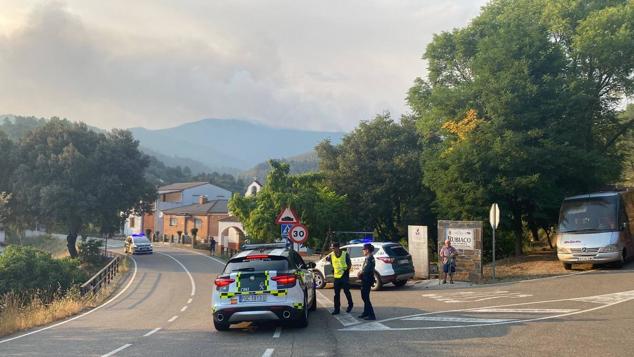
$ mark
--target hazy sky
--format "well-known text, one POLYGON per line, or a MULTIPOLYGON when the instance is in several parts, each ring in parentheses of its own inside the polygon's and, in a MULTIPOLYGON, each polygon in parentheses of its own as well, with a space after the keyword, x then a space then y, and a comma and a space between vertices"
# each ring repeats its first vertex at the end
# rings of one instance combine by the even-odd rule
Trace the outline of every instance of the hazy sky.
POLYGON ((434 33, 467 25, 486 0, 344 1, 203 0, 193 1, 144 0, 124 1, 83 0, 58 2, 17 0, 0 0, 0 114, 59 116, 104 128, 144 126, 150 128, 170 127, 204 118, 246 118, 274 126, 334 131, 353 129, 360 120, 370 119, 376 114, 389 110, 395 118, 406 112, 405 96, 415 77, 425 75, 425 64, 421 56, 434 33))

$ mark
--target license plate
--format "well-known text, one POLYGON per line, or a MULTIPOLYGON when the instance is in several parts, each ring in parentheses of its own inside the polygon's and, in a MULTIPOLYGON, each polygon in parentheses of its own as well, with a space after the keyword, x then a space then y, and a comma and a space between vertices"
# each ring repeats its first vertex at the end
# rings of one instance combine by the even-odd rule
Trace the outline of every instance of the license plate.
POLYGON ((580 261, 589 261, 593 260, 593 257, 578 257, 577 259, 580 261))
POLYGON ((266 300, 267 296, 265 295, 239 295, 239 301, 242 302, 266 302, 267 298, 266 300))
POLYGON ((406 260, 399 260, 398 263, 401 264, 409 264, 409 260, 405 259, 406 260))

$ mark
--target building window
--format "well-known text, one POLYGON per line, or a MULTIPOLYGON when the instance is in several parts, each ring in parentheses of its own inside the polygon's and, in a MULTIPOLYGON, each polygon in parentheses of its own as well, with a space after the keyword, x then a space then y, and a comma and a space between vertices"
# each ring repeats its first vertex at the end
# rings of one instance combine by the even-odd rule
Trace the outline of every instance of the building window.
POLYGON ((130 225, 129 223, 130 227, 130 228, 134 228, 135 226, 135 217, 130 217, 130 225))
POLYGON ((251 195, 256 195, 258 190, 257 191, 257 186, 253 185, 251 188, 251 195))
POLYGON ((197 228, 201 228, 202 226, 202 220, 198 218, 195 218, 194 221, 194 227, 197 228))
POLYGON ((177 218, 173 217, 170 217, 169 221, 169 225, 172 226, 176 226, 177 224, 177 218))

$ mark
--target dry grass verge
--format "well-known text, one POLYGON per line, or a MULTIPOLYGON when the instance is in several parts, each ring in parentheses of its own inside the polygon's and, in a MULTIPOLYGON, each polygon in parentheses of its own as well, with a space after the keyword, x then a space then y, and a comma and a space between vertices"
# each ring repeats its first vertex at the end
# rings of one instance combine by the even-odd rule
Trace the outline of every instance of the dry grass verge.
MULTIPOLYGON (((505 258, 496 262, 496 276, 497 280, 520 280, 540 278, 574 273, 576 271, 569 271, 565 270, 554 252, 543 252, 520 257, 505 258)), ((484 275, 486 282, 492 282, 492 268, 491 264, 487 264, 484 268, 484 275)), ((591 268, 591 265, 575 265, 574 269, 584 269, 591 268)))
POLYGON ((6 294, 0 298, 0 336, 5 336, 17 332, 48 324, 71 316, 95 307, 107 300, 117 288, 128 270, 127 259, 124 259, 119 268, 119 272, 112 283, 94 295, 90 295, 85 297, 81 297, 78 289, 73 289, 64 296, 54 299, 51 303, 47 304, 43 303, 39 298, 33 297, 30 302, 26 304, 17 296, 13 294, 6 294))

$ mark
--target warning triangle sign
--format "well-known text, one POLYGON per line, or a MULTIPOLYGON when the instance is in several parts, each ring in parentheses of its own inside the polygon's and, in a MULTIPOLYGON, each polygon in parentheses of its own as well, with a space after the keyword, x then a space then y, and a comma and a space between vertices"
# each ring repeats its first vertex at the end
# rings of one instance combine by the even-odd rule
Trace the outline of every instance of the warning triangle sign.
POLYGON ((294 210, 291 209, 286 207, 287 208, 283 208, 279 215, 277 216, 276 220, 276 224, 292 224, 299 223, 299 220, 297 215, 294 210))

